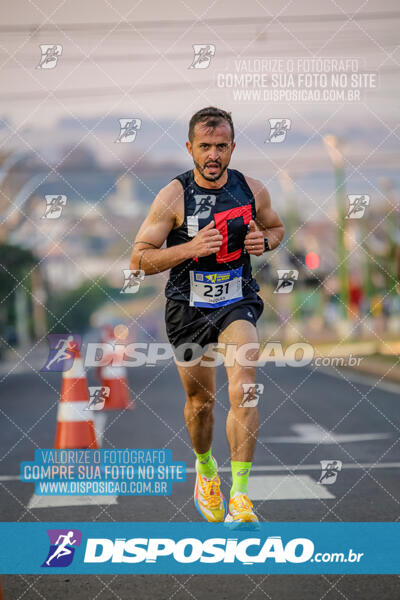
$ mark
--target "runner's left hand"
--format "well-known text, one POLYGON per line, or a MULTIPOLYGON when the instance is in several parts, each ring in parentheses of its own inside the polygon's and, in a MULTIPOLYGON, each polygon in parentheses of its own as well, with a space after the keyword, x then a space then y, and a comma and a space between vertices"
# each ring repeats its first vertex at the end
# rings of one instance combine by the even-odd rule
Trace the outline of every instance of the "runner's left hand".
POLYGON ((262 232, 257 229, 257 226, 253 219, 249 223, 249 230, 245 238, 244 242, 244 246, 247 252, 252 255, 259 256, 263 254, 264 250, 264 236, 262 232))

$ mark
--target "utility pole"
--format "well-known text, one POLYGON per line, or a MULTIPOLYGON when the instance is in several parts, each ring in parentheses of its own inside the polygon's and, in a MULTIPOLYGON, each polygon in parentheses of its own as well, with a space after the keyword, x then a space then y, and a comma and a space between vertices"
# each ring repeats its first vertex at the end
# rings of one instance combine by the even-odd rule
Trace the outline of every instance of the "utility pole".
POLYGON ((323 139, 327 150, 334 167, 337 216, 337 249, 338 265, 339 283, 340 311, 344 319, 348 317, 347 310, 349 302, 349 277, 348 270, 347 253, 345 245, 346 213, 345 173, 343 155, 337 137, 333 135, 325 135, 323 139))

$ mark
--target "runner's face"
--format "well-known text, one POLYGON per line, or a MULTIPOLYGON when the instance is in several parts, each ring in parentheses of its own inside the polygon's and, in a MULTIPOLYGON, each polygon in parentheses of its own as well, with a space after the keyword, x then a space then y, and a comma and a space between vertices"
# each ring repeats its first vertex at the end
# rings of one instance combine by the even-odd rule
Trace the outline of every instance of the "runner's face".
POLYGON ((223 123, 213 130, 200 123, 195 125, 193 143, 187 142, 187 147, 193 158, 194 164, 204 179, 211 181, 218 181, 228 167, 235 144, 232 140, 232 135, 230 127, 228 123, 223 123))

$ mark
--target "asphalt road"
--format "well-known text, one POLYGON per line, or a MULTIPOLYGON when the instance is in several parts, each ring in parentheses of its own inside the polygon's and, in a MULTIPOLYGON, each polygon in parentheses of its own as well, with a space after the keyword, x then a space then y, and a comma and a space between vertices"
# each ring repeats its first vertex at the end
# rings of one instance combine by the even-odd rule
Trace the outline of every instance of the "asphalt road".
MULTIPOLYGON (((399 519, 400 480, 398 475, 400 462, 398 392, 351 380, 348 372, 333 376, 319 370, 269 366, 258 370, 257 381, 265 384, 265 390, 259 407, 260 429, 251 481, 255 507, 260 519, 271 521, 394 521, 399 519), (333 485, 318 485, 320 460, 341 460, 344 466, 333 485)), ((129 369, 129 384, 136 400, 136 410, 123 413, 108 413, 103 448, 171 448, 175 460, 185 460, 190 471, 185 483, 176 484, 170 497, 118 497, 115 503, 32 508, 33 485, 16 480, 21 461, 32 460, 35 448, 53 448, 56 420, 56 412, 61 378, 59 374, 44 374, 32 371, 1 377, 0 448, 0 521, 197 521, 200 517, 193 504, 194 460, 183 418, 184 394, 173 362, 161 366, 129 369)), ((394 600, 400 597, 400 580, 398 576, 304 576, 246 576, 182 576, 94 576, 14 576, 3 576, 5 600, 28 598, 57 599, 147 599, 202 600, 206 598, 291 600, 295 598, 334 600, 366 599, 394 600)), ((218 369, 213 452, 218 461, 224 494, 229 495, 230 480, 228 447, 225 436, 225 420, 228 408, 226 378, 222 367, 218 369)))

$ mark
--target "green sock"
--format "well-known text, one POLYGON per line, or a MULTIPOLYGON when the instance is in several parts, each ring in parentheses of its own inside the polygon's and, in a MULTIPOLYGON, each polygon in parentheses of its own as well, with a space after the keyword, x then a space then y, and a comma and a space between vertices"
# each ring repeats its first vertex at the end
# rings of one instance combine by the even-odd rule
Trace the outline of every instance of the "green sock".
POLYGON ((232 487, 230 493, 231 499, 236 492, 244 493, 248 496, 248 491, 247 486, 252 462, 235 461, 231 461, 232 477, 232 487))
POLYGON ((211 447, 207 452, 203 453, 197 453, 194 449, 194 452, 198 460, 198 472, 202 475, 208 478, 214 477, 217 473, 216 465, 214 460, 212 458, 211 451, 211 447))

